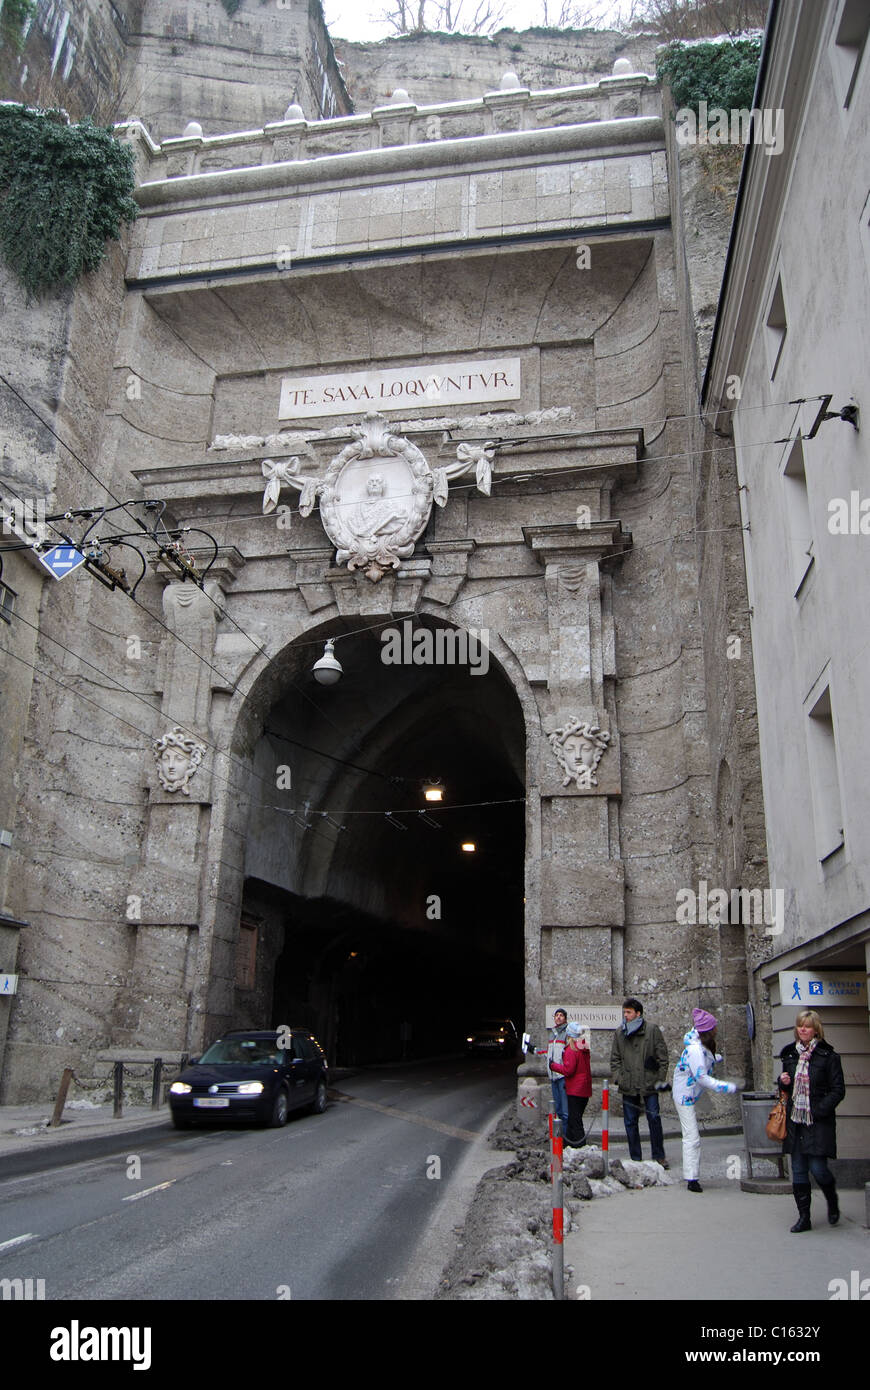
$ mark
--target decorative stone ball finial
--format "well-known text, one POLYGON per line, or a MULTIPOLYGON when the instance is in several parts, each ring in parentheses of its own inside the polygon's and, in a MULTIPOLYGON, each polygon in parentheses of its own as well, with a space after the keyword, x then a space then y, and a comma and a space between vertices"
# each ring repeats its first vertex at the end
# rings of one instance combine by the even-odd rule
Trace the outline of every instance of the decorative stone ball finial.
POLYGON ((393 91, 388 104, 397 105, 404 105, 409 104, 410 100, 408 91, 402 87, 398 87, 393 91))
POLYGON ((203 134, 203 129, 200 123, 192 120, 186 126, 183 133, 183 138, 202 138, 203 134))
POLYGON ((613 65, 613 76, 624 76, 633 73, 633 67, 631 62, 628 58, 622 57, 616 59, 613 65))
POLYGON ((522 85, 518 76, 515 72, 509 71, 503 74, 500 84, 500 89, 504 91, 519 90, 522 85))
POLYGON ((283 119, 288 122, 305 120, 303 108, 299 104, 294 102, 289 105, 285 111, 283 119))

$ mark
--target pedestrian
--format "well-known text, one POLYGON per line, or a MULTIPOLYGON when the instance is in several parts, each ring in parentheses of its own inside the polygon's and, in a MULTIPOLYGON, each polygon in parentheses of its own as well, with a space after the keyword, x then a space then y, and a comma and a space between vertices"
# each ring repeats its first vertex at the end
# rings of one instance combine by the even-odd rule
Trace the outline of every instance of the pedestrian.
POLYGON ((793 1234, 810 1230, 811 1172, 826 1197, 829 1225, 836 1225, 840 1218, 835 1180, 827 1164, 827 1158, 836 1158, 835 1108, 846 1095, 841 1059, 830 1044, 825 1041, 820 1016, 813 1010, 803 1010, 797 1014, 794 1030, 796 1040, 785 1046, 780 1054, 783 1068, 778 1083, 788 1093, 787 1110, 787 1132, 782 1151, 791 1155, 793 1191, 798 1211, 798 1220, 790 1229, 793 1234))
POLYGON ((552 1062, 561 1061, 567 1038, 567 1011, 563 1008, 557 1008, 554 1012, 553 1027, 547 1049, 547 1063, 555 1112, 563 1124, 563 1133, 567 1131, 568 1117, 567 1096, 564 1077, 553 1070, 552 1062))
POLYGON ((566 1028, 567 1044, 563 1051, 561 1063, 553 1060, 551 1069, 563 1075, 567 1097, 568 1117, 566 1144, 571 1147, 583 1147, 586 1142, 583 1120, 583 1114, 592 1092, 591 1077, 591 1059, 589 1047, 582 1035, 581 1025, 570 1021, 566 1028))
POLYGON ((696 1007, 692 1013, 693 1026, 684 1036, 682 1054, 674 1072, 673 1097, 682 1131, 683 1176, 686 1180, 688 1191, 699 1193, 704 1191, 698 1180, 700 1169, 700 1138, 695 1107, 702 1090, 723 1094, 734 1094, 738 1089, 735 1083, 715 1080, 711 1074, 714 1066, 723 1060, 721 1054, 716 1053, 716 1034, 717 1020, 711 1013, 696 1007))
POLYGON ((666 1088, 668 1065, 668 1050, 660 1028, 655 1024, 648 1024, 643 1017, 643 1004, 631 996, 622 1005, 623 1023, 615 1032, 612 1045, 610 1067, 611 1075, 621 1094, 623 1106, 623 1119, 631 1158, 640 1162, 642 1158, 639 1124, 641 1109, 645 1110, 649 1129, 652 1158, 666 1168, 670 1166, 665 1155, 659 1104, 659 1090, 666 1088))

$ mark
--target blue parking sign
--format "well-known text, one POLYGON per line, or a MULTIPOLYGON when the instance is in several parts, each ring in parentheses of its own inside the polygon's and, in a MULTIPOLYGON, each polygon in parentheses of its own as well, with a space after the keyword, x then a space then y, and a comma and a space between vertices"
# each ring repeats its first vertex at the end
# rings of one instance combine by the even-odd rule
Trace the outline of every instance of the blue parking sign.
POLYGON ((809 992, 810 996, 822 996, 824 991, 822 980, 809 980, 809 992))
POLYGON ((73 547, 67 546, 56 546, 44 554, 39 555, 40 561, 49 571, 55 579, 60 579, 80 566, 85 560, 84 555, 73 547))

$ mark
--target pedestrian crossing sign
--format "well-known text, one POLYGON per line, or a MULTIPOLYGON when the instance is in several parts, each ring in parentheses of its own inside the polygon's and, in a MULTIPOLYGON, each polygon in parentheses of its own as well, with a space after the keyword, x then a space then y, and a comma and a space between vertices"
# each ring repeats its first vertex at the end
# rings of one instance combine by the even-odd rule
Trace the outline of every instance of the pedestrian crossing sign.
POLYGON ((80 566, 85 560, 85 556, 73 547, 69 546, 56 546, 44 554, 39 555, 40 561, 49 571, 55 579, 60 579, 80 566))

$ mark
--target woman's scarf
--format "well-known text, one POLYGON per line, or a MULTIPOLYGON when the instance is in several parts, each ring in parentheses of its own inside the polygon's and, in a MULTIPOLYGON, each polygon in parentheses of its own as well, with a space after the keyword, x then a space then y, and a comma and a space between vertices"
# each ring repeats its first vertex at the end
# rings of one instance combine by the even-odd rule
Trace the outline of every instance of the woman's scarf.
POLYGON ((793 1086, 792 1119, 797 1124, 812 1125, 813 1121, 810 1109, 809 1090, 809 1061, 819 1039, 814 1038, 812 1042, 806 1045, 799 1041, 797 1043, 798 1059, 793 1086))

